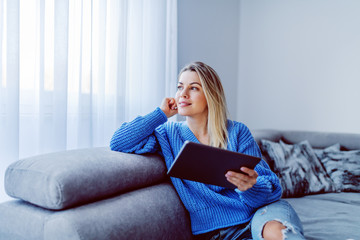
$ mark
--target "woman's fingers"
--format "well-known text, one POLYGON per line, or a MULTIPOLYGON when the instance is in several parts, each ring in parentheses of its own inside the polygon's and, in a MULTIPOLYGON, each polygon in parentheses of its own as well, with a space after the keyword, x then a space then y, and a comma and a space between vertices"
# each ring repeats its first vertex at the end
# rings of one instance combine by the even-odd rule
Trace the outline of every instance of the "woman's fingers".
POLYGON ((160 108, 165 114, 168 118, 172 117, 173 115, 177 114, 177 107, 176 102, 174 98, 164 98, 161 104, 160 108))
POLYGON ((169 102, 169 108, 172 110, 177 110, 176 100, 173 98, 171 98, 169 102))
POLYGON ((245 191, 250 188, 255 184, 256 184, 256 180, 258 176, 257 172, 254 170, 248 168, 242 167, 241 170, 244 173, 240 173, 232 171, 228 171, 225 175, 228 181, 236 186, 241 191, 245 191))
POLYGON ((228 181, 234 185, 241 191, 245 191, 251 188, 253 186, 248 182, 247 182, 234 178, 227 178, 228 181))
POLYGON ((256 176, 257 178, 257 172, 255 170, 245 167, 241 167, 240 170, 245 173, 249 176, 251 177, 255 177, 256 176))

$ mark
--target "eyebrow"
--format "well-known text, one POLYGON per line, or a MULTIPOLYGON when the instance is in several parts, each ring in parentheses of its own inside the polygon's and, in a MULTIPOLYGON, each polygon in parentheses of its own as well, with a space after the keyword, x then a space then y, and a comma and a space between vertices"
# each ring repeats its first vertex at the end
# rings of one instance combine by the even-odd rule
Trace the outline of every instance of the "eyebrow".
MULTIPOLYGON (((197 82, 193 82, 188 85, 190 85, 199 84, 197 85, 201 86, 201 84, 197 82)), ((181 82, 179 82, 177 83, 183 85, 183 83, 181 82)))

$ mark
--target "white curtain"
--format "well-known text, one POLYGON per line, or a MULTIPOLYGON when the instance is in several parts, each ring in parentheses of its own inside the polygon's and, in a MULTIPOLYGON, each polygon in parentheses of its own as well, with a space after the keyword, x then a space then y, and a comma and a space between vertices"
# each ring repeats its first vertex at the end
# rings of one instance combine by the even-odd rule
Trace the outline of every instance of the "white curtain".
POLYGON ((0 0, 0 158, 1 182, 6 167, 12 162, 18 159, 39 154, 70 149, 103 146, 107 146, 113 133, 123 121, 128 121, 136 116, 148 113, 161 103, 162 97, 174 95, 176 88, 177 66, 177 0, 0 0))

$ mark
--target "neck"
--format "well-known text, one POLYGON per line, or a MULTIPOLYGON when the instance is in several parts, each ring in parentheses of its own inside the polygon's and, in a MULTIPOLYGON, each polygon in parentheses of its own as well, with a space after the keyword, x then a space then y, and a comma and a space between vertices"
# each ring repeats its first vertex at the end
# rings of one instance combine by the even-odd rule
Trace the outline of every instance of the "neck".
POLYGON ((197 118, 191 117, 187 117, 186 120, 188 126, 195 136, 201 143, 209 145, 210 143, 208 134, 207 121, 207 116, 205 117, 201 117, 197 118))

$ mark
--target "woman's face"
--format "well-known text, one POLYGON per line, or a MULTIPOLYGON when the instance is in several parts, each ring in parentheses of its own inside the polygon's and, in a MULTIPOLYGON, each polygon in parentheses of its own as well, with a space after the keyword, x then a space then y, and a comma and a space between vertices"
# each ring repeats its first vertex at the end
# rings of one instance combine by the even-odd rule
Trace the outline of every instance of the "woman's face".
POLYGON ((193 117, 197 116, 206 115, 207 117, 207 102, 205 96, 199 77, 197 73, 193 71, 184 71, 180 76, 178 83, 178 89, 175 97, 178 109, 178 113, 183 116, 188 116, 193 117))

